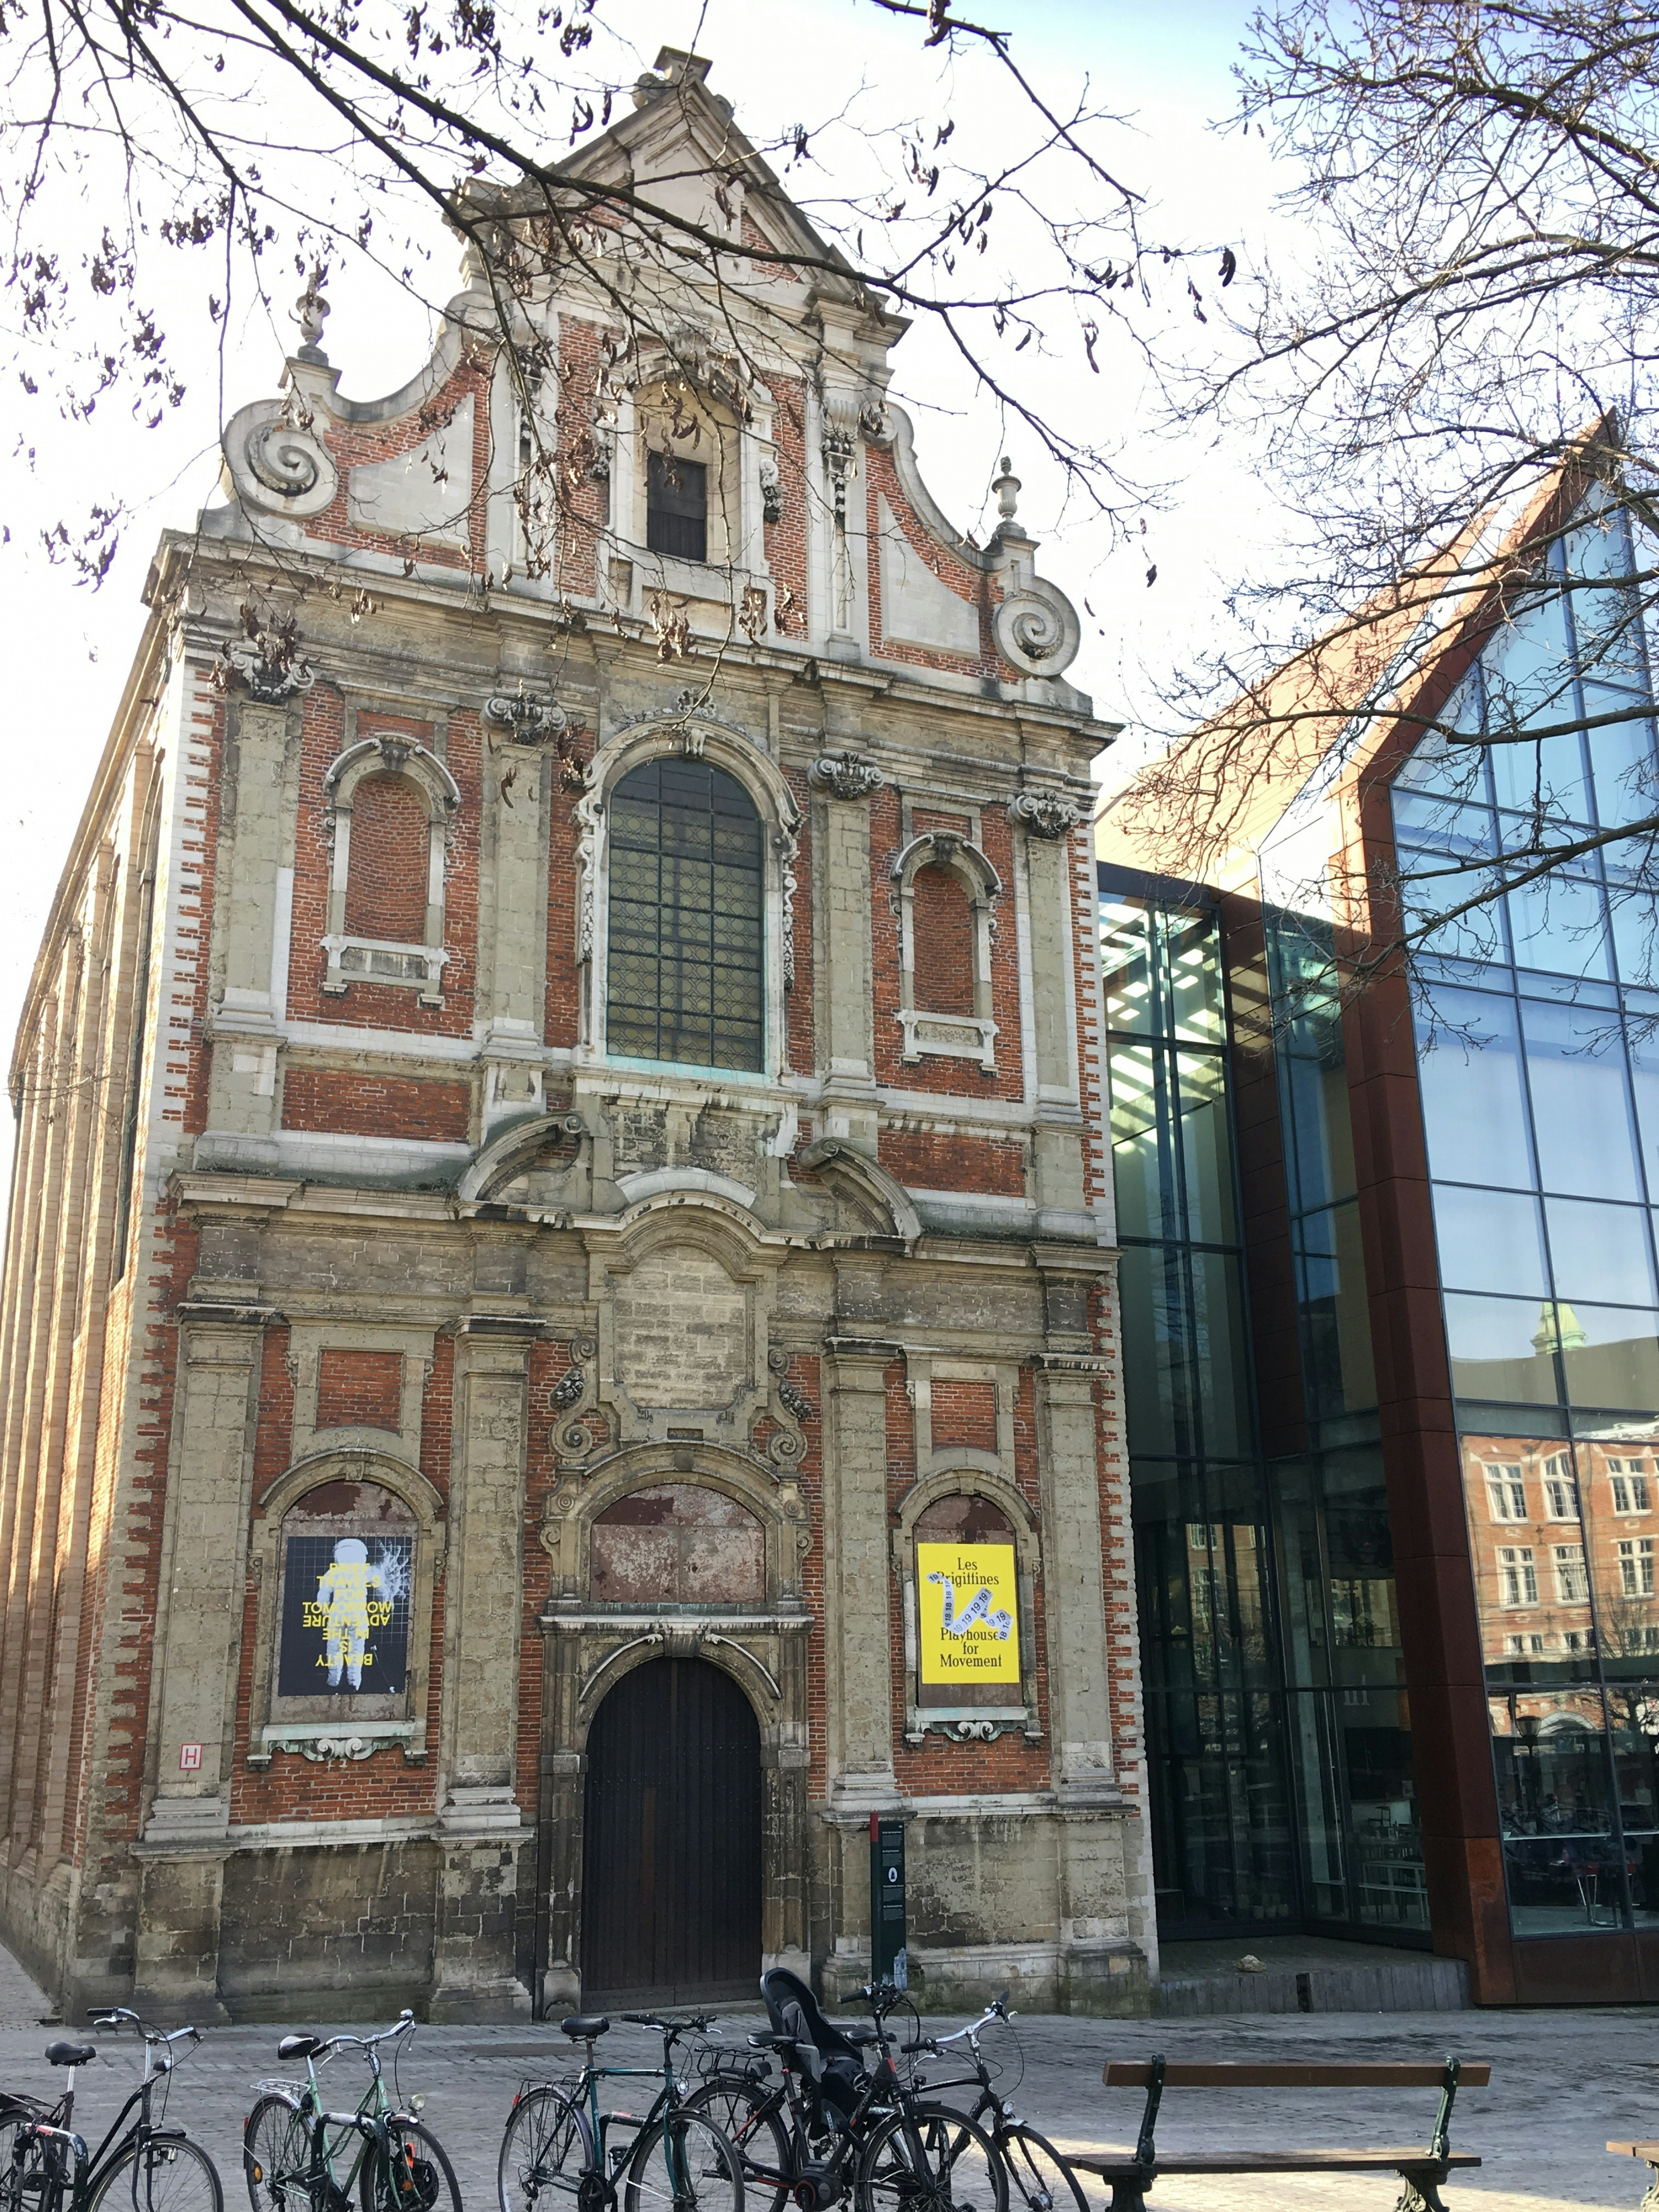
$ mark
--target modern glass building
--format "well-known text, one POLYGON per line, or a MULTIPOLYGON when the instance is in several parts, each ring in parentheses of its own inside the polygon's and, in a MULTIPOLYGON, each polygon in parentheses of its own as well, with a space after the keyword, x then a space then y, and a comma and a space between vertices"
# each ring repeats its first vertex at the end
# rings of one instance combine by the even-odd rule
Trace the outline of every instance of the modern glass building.
POLYGON ((1132 1479, 1161 1937, 1301 1931, 1412 1942, 1467 1960, 1480 2002, 1659 1999, 1659 1029, 1652 889, 1621 842, 1595 836, 1659 812, 1653 726, 1650 682, 1625 528, 1592 497, 1544 557, 1571 589, 1442 633, 1389 709, 1348 728, 1259 832, 1255 884, 1231 869, 1222 888, 1166 880, 1110 812, 1099 825, 1099 883, 1132 1479), (1542 823, 1576 836, 1583 855, 1440 929, 1409 981, 1397 963, 1359 994, 1338 988, 1361 854, 1366 895, 1482 878, 1542 823), (1562 734, 1474 749, 1422 736, 1412 684, 1470 734, 1583 724, 1562 734))

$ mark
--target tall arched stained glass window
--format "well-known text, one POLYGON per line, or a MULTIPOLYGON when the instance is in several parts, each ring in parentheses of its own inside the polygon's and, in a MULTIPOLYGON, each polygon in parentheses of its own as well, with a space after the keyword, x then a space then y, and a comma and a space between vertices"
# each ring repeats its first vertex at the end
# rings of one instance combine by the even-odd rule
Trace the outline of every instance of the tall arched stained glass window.
POLYGON ((757 809, 742 786, 727 773, 700 762, 678 757, 656 759, 630 772, 616 786, 611 802, 607 1044, 619 1056, 759 1072, 763 1067, 763 832, 757 809))

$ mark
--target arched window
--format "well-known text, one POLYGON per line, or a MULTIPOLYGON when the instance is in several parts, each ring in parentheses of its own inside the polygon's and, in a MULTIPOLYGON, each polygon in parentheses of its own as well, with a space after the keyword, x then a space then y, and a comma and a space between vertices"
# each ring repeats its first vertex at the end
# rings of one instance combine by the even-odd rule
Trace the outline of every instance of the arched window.
POLYGON ((919 869, 913 880, 914 978, 915 1005, 922 1012, 970 1017, 975 1015, 975 924, 967 886, 954 869, 936 862, 919 869))
POLYGON ((616 1055, 695 1066, 761 1072, 764 1054, 763 841, 761 820, 752 800, 733 775, 702 762, 674 755, 649 761, 620 780, 611 798, 607 1048, 616 1055))
POLYGON ((416 788, 404 776, 380 772, 366 777, 356 787, 354 799, 344 921, 347 935, 419 945, 425 939, 428 897, 429 843, 428 809, 416 788))

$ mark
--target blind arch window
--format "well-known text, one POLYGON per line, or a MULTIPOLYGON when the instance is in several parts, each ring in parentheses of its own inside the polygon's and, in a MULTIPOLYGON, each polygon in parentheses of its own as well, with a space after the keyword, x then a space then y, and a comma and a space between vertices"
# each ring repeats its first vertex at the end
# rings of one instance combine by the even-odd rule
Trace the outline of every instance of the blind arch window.
POLYGON ((761 816, 736 778, 707 763, 675 756, 647 762, 620 780, 611 799, 606 1048, 613 1055, 762 1073, 764 1050, 764 846, 761 816))

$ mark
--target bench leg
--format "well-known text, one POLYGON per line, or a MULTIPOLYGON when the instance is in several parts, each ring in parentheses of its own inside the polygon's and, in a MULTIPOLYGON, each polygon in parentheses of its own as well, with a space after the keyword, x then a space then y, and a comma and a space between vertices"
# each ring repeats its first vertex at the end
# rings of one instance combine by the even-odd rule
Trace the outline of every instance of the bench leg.
POLYGON ((1112 2192, 1108 2203, 1107 2212, 1146 2212, 1145 2189, 1149 2184, 1119 2177, 1112 2182, 1112 2192))
POLYGON ((1428 2167, 1401 2170, 1401 2190, 1395 2212, 1447 2212, 1438 2189, 1439 2174, 1436 2168, 1428 2167))
POLYGON ((1649 2160, 1650 2185, 1643 2199, 1639 2212, 1659 2212, 1659 2165, 1649 2160))

